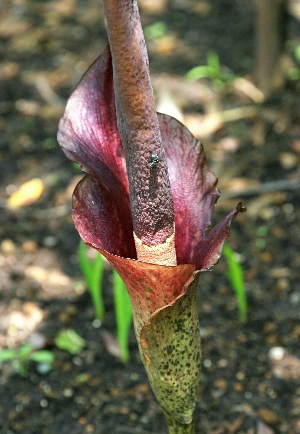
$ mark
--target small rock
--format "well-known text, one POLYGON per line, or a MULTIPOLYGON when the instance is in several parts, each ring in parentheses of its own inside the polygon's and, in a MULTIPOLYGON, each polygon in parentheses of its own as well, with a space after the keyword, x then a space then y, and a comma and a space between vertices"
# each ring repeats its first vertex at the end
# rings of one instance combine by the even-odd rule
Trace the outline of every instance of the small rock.
POLYGON ((270 427, 263 423, 264 422, 259 421, 257 425, 257 434, 274 434, 274 432, 270 427))
POLYGON ((235 383, 233 386, 234 390, 237 392, 242 392, 244 388, 242 384, 240 383, 235 383))
POLYGON ((297 155, 288 152, 284 152, 279 154, 279 159, 281 166, 285 169, 290 169, 296 166, 297 165, 299 160, 297 155))
POLYGON ((45 348, 45 347, 47 340, 45 336, 41 333, 34 331, 31 335, 29 341, 33 348, 37 350, 40 349, 45 348))
POLYGON ((139 5, 142 11, 151 14, 159 14, 166 10, 167 6, 167 0, 155 0, 157 1, 149 0, 140 0, 139 5))
POLYGON ((4 62, 0 64, 0 80, 10 80, 16 76, 19 72, 20 68, 18 64, 14 62, 4 62))
POLYGON ((290 294, 289 301, 292 303, 290 304, 296 305, 300 303, 300 293, 299 291, 295 291, 290 294))
POLYGON ((24 252, 26 252, 31 253, 36 251, 38 247, 37 243, 35 241, 29 240, 24 242, 23 241, 22 248, 24 252))
POLYGON ((280 347, 275 347, 270 350, 269 355, 270 360, 272 365, 272 372, 275 377, 286 380, 300 380, 300 359, 287 352, 284 348, 280 347))
POLYGON ((23 115, 28 116, 37 116, 40 110, 40 104, 36 101, 34 100, 18 99, 15 104, 16 110, 22 113, 23 115))
POLYGON ((8 239, 4 239, 1 243, 0 247, 1 251, 5 254, 11 254, 15 252, 17 247, 16 246, 16 245, 12 240, 8 239))
POLYGON ((218 389, 223 389, 221 390, 227 389, 228 385, 227 381, 224 379, 217 379, 214 383, 214 387, 216 387, 218 389))
POLYGON ((58 241, 57 237, 53 236, 46 236, 43 241, 44 246, 49 248, 53 247, 57 245, 58 241))
POLYGON ((270 410, 266 408, 261 408, 258 412, 259 417, 266 423, 272 425, 277 424, 279 420, 277 414, 270 410))
POLYGON ((269 356, 270 360, 274 360, 273 361, 277 360, 282 360, 285 354, 285 349, 282 347, 272 347, 269 352, 269 356))

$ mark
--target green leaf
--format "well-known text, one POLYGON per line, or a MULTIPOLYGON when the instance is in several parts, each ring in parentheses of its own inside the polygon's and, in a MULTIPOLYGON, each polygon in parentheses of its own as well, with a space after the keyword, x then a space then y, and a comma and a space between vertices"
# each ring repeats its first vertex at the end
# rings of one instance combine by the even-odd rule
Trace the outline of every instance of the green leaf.
POLYGON ((158 21, 144 28, 144 34, 147 39, 159 39, 165 36, 167 32, 167 26, 165 22, 163 21, 158 21))
POLYGON ((95 258, 93 262, 93 271, 92 275, 90 279, 90 285, 89 287, 92 300, 95 310, 97 319, 103 320, 104 315, 104 310, 105 312, 102 291, 102 287, 101 283, 103 275, 104 267, 103 258, 101 254, 97 252, 95 258))
POLYGON ((82 273, 86 280, 88 285, 89 285, 90 277, 92 273, 92 265, 90 260, 88 259, 87 254, 87 248, 88 248, 85 243, 81 240, 80 241, 78 251, 79 262, 82 273))
POLYGON ((94 252, 96 256, 93 260, 89 259, 87 254, 89 247, 81 240, 79 244, 78 250, 78 254, 80 266, 83 275, 86 281, 96 314, 97 319, 102 320, 105 312, 102 291, 102 287, 101 283, 103 275, 104 268, 104 264, 103 259, 101 254, 97 252, 94 252))
POLYGON ((207 58, 207 63, 211 68, 214 71, 215 75, 220 75, 221 71, 220 63, 218 54, 215 52, 209 52, 207 58))
POLYGON ((300 78, 300 69, 295 67, 293 68, 291 68, 288 72, 288 78, 293 81, 298 81, 300 78))
POLYGON ((51 150, 57 147, 57 141, 54 137, 50 136, 52 137, 47 137, 46 139, 42 140, 42 147, 47 150, 51 150))
POLYGON ((73 162, 72 165, 73 168, 77 171, 82 173, 82 170, 80 164, 73 162))
POLYGON ((20 348, 18 352, 18 356, 21 360, 25 361, 29 360, 30 356, 30 354, 33 350, 33 349, 32 345, 28 344, 25 344, 20 348))
POLYGON ((247 319, 247 312, 248 308, 244 280, 243 269, 237 259, 235 252, 225 243, 223 247, 223 253, 227 260, 228 268, 227 277, 231 284, 235 292, 237 298, 239 311, 239 320, 244 323, 247 319))
POLYGON ((186 79, 191 81, 195 81, 202 78, 212 78, 214 74, 214 71, 210 66, 206 65, 202 65, 191 68, 186 74, 185 77, 186 79))
POLYGON ((207 78, 212 80, 213 85, 216 89, 220 90, 228 83, 230 83, 235 80, 236 76, 229 72, 222 72, 222 71, 218 54, 214 52, 210 52, 207 57, 207 65, 203 65, 197 66, 188 71, 184 78, 193 81, 203 78, 207 78))
POLYGON ((51 351, 45 350, 34 351, 30 356, 30 359, 35 362, 38 363, 44 363, 52 365, 53 364, 55 359, 55 356, 51 351))
POLYGON ((17 352, 15 350, 9 349, 7 349, 0 352, 0 363, 12 360, 17 357, 17 352))
POLYGON ((114 294, 115 314, 116 318, 117 330, 117 337, 120 348, 121 358, 122 362, 129 362, 129 352, 128 345, 129 333, 132 322, 132 309, 130 299, 125 285, 123 281, 117 272, 113 269, 114 294))
POLYGON ((28 375, 28 364, 27 362, 16 359, 15 358, 12 362, 12 365, 15 371, 16 372, 23 377, 27 377, 28 375))
POLYGON ((72 354, 78 354, 82 351, 86 344, 86 342, 75 330, 71 329, 67 329, 59 332, 57 336, 55 338, 55 343, 57 347, 63 350, 65 350, 72 354))
POLYGON ((262 226, 258 226, 256 230, 256 235, 260 237, 262 237, 267 236, 269 232, 269 228, 265 225, 260 225, 262 226))
POLYGON ((299 45, 295 48, 294 52, 296 60, 300 63, 300 45, 299 45))

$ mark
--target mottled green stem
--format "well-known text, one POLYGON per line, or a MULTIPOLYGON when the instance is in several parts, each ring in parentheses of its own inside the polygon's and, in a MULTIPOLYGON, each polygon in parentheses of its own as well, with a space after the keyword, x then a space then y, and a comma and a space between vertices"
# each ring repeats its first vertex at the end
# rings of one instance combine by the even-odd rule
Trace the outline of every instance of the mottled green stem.
POLYGON ((183 424, 179 422, 171 416, 166 412, 164 412, 167 423, 168 429, 168 434, 195 434, 195 426, 193 422, 189 424, 183 424))

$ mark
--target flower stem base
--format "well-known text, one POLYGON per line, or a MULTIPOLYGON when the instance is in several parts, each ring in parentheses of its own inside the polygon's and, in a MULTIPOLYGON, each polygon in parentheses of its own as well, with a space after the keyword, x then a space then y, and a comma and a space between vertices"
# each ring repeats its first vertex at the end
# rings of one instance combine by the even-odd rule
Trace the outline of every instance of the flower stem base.
POLYGON ((195 426, 193 422, 192 422, 188 424, 183 424, 178 421, 168 414, 169 413, 164 412, 168 428, 168 434, 195 434, 195 426))

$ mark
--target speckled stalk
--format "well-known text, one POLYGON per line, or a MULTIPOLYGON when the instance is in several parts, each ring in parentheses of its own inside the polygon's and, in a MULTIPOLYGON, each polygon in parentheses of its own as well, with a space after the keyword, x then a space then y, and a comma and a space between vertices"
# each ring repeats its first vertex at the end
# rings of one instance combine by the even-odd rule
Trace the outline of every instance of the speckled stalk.
POLYGON ((195 434, 195 426, 193 422, 189 424, 183 424, 179 422, 171 416, 168 413, 164 412, 168 428, 168 434, 195 434))
MULTIPOLYGON (((196 295, 199 273, 188 285, 186 292, 173 303, 156 312, 142 328, 140 335, 139 346, 142 359, 148 375, 151 386, 162 408, 168 417, 167 421, 169 425, 170 433, 192 433, 190 425, 192 421, 193 414, 196 404, 200 379, 201 353, 200 330, 197 310, 196 295)), ((138 335, 137 321, 135 321, 135 327, 138 335)))
POLYGON ((163 145, 157 117, 153 93, 150 78, 147 51, 142 29, 136 0, 103 0, 104 8, 107 24, 107 31, 112 57, 116 109, 118 128, 125 156, 129 183, 130 200, 134 230, 135 234, 144 245, 153 246, 164 244, 174 231, 174 211, 165 152, 163 145), (155 164, 151 161, 155 155, 155 164))

